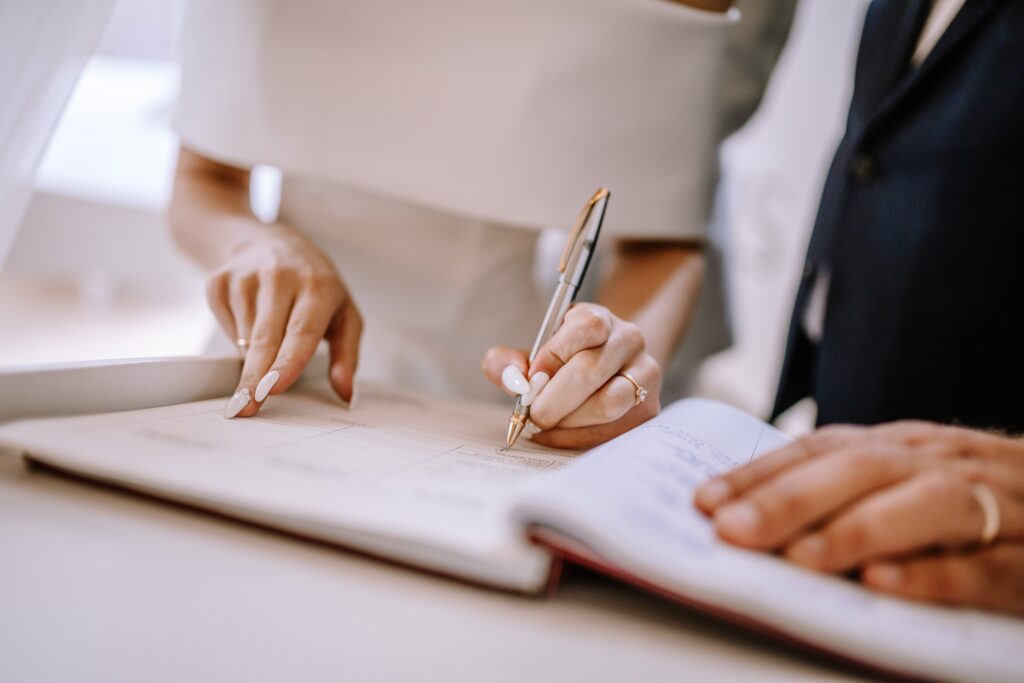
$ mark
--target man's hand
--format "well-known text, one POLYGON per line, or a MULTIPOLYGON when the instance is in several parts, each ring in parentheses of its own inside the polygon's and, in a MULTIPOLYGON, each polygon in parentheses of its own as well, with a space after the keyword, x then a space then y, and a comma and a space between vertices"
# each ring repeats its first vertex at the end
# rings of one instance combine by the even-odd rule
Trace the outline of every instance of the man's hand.
POLYGON ((817 570, 838 573, 856 572, 862 582, 873 589, 909 598, 1024 614, 1024 441, 967 429, 920 422, 899 422, 871 428, 828 427, 709 482, 696 491, 695 505, 713 518, 717 532, 724 540, 752 549, 782 552, 789 560, 817 570), (980 543, 987 516, 981 499, 988 495, 977 487, 987 487, 998 507, 999 531, 989 546, 980 543))

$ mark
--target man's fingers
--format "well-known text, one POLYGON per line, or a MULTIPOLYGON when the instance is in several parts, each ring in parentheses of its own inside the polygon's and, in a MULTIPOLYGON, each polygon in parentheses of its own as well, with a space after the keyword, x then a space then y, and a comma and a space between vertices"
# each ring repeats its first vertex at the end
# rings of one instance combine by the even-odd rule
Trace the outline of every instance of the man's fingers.
MULTIPOLYGON (((975 483, 960 475, 952 468, 935 468, 923 472, 894 486, 875 493, 843 513, 821 530, 805 536, 787 548, 786 555, 798 563, 825 571, 843 572, 872 560, 909 555, 937 548, 955 549, 969 546, 980 539, 985 522, 985 514, 974 491, 975 483)), ((1024 506, 994 483, 989 488, 993 493, 1000 515, 999 539, 1024 541, 1024 506)))
POLYGON ((613 323, 611 315, 605 308, 591 304, 576 304, 566 313, 563 324, 558 330, 539 351, 529 369, 528 376, 532 376, 539 372, 545 372, 551 377, 576 354, 585 349, 599 347, 607 342, 611 333, 613 323))
POLYGON ((329 379, 334 390, 342 400, 351 403, 353 396, 355 376, 358 361, 360 341, 363 327, 361 315, 350 299, 334 316, 327 331, 330 359, 329 379))
POLYGON ((716 530, 724 539, 748 547, 760 549, 775 548, 809 526, 819 525, 838 510, 865 495, 912 475, 919 465, 920 456, 895 446, 873 446, 869 443, 805 462, 796 467, 792 467, 746 492, 729 503, 716 509, 714 516, 716 530))
POLYGON ((846 425, 839 425, 822 428, 807 436, 707 482, 696 490, 695 505, 706 513, 713 513, 721 506, 759 484, 798 464, 862 440, 867 432, 866 428, 846 425))
POLYGON ((498 346, 489 348, 481 363, 481 369, 485 375, 491 382, 500 387, 510 396, 516 395, 505 387, 502 378, 502 374, 505 368, 510 365, 518 367, 525 374, 529 366, 528 353, 525 349, 517 349, 509 347, 498 346))
MULTIPOLYGON (((244 389, 248 391, 250 398, 254 397, 258 384, 268 371, 278 354, 284 335, 293 300, 293 293, 291 289, 264 286, 260 288, 257 295, 256 312, 249 348, 246 354, 237 393, 244 389)), ((252 399, 235 414, 241 417, 253 416, 260 406, 252 399)))
POLYGON ((966 553, 949 553, 937 556, 919 557, 901 561, 887 561, 867 565, 861 572, 861 582, 875 590, 905 598, 985 609, 1020 615, 1024 615, 1024 543, 1005 542, 966 553))

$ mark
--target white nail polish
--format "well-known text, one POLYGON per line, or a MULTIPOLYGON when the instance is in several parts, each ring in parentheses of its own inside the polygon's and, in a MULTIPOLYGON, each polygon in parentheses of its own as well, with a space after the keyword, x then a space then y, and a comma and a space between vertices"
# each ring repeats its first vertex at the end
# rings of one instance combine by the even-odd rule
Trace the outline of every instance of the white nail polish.
POLYGON ((541 391, 546 385, 551 377, 545 372, 538 372, 530 379, 529 384, 530 387, 528 392, 522 396, 522 404, 528 407, 534 402, 541 391))
POLYGON ((502 372, 502 382, 506 389, 513 393, 521 395, 527 393, 530 389, 530 384, 521 370, 516 365, 507 365, 502 372))
POLYGON ((271 370, 261 379, 256 388, 254 396, 256 402, 260 402, 264 401, 279 379, 280 375, 277 370, 271 370))
POLYGON ((224 411, 224 417, 230 419, 238 415, 251 401, 251 396, 248 388, 241 388, 236 391, 227 404, 224 411))

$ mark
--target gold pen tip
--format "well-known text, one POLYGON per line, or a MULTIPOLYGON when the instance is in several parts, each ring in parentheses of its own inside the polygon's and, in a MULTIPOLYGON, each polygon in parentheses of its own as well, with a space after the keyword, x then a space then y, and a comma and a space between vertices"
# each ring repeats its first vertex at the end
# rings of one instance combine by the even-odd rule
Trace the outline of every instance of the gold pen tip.
POLYGON ((507 434, 505 450, 511 449, 523 430, 525 425, 525 419, 518 418, 514 415, 510 421, 507 434))

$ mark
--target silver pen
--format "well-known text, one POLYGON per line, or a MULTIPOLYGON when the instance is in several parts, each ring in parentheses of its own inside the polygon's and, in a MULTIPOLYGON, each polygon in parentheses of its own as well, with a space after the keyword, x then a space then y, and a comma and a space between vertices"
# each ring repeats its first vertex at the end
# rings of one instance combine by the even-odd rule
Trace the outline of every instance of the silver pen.
MULTIPOLYGON (((539 351, 560 327, 571 303, 575 298, 582 283, 596 245, 610 193, 606 188, 600 188, 585 204, 572 230, 558 266, 559 279, 554 293, 529 356, 529 363, 533 363, 539 351)), ((512 447, 525 427, 529 416, 530 408, 524 404, 521 395, 517 400, 509 425, 506 440, 506 449, 512 447)))

